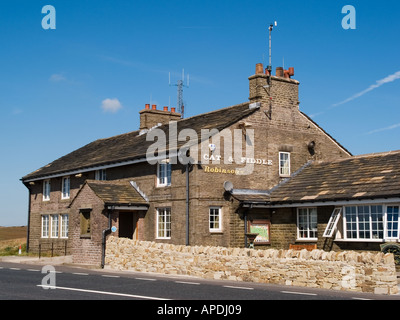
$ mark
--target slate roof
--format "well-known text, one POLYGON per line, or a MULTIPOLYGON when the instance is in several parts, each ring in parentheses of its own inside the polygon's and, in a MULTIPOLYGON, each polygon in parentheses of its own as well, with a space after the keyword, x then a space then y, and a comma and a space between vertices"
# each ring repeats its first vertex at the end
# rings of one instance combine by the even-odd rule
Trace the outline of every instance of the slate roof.
POLYGON ((272 189, 267 191, 263 194, 257 194, 250 191, 244 192, 234 195, 234 197, 243 203, 286 204, 294 203, 311 202, 342 201, 400 197, 400 151, 394 151, 385 153, 357 156, 342 160, 327 162, 315 162, 304 166, 295 176, 284 181, 272 189))
MULTIPOLYGON (((56 175, 70 172, 76 170, 92 168, 113 164, 122 164, 128 161, 144 158, 148 147, 154 143, 154 141, 146 141, 146 134, 139 135, 140 131, 134 131, 128 133, 97 140, 82 147, 23 177, 22 181, 38 179, 51 175, 56 175)), ((249 102, 221 109, 181 120, 177 122, 177 132, 179 133, 182 129, 189 128, 195 130, 200 138, 201 129, 216 129, 220 131, 254 112, 258 109, 256 108, 249 109, 249 102)), ((168 141, 169 133, 169 126, 168 124, 157 127, 164 131, 168 141)), ((178 149, 187 142, 178 142, 178 149)))
POLYGON ((107 205, 148 205, 148 202, 130 182, 125 180, 104 181, 92 180, 87 180, 86 183, 101 200, 107 205))

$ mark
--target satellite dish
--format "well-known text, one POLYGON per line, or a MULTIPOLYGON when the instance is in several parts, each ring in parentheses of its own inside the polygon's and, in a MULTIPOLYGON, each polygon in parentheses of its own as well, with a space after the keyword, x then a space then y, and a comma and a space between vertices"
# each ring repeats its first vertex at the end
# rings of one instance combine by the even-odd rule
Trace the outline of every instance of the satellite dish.
POLYGON ((233 190, 233 183, 229 181, 225 181, 223 185, 225 190, 225 191, 230 192, 233 190))

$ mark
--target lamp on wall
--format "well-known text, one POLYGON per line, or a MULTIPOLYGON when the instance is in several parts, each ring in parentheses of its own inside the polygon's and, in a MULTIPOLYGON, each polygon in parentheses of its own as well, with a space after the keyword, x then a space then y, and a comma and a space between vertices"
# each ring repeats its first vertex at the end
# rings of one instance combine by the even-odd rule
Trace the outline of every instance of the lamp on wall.
POLYGON ((243 135, 246 135, 246 129, 252 126, 250 123, 244 121, 240 121, 238 125, 239 127, 240 128, 241 128, 243 135))

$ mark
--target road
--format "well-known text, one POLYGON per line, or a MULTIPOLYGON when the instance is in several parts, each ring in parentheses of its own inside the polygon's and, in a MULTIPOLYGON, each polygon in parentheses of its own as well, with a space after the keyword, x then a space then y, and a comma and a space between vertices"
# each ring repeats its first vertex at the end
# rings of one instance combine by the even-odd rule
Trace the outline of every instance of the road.
POLYGON ((263 307, 263 303, 257 300, 400 300, 400 295, 387 296, 327 290, 242 282, 208 280, 190 277, 165 275, 131 272, 122 272, 107 270, 78 268, 65 266, 57 266, 50 272, 42 270, 43 266, 35 265, 0 262, 0 300, 122 300, 150 300, 155 302, 151 305, 153 313, 184 312, 184 309, 169 309, 181 306, 192 307, 191 312, 204 313, 218 310, 207 310, 218 304, 224 305, 225 309, 220 308, 219 312, 238 312, 245 313, 245 308, 249 306, 246 300, 251 301, 251 308, 263 307))

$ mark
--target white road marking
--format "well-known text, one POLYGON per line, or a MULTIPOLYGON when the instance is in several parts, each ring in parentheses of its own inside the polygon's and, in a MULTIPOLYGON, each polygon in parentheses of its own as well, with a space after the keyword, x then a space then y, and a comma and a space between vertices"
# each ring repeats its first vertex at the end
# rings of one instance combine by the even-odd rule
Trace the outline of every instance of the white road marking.
POLYGON ((74 291, 90 293, 101 294, 108 295, 121 296, 135 298, 143 299, 156 300, 171 300, 169 299, 161 298, 157 297, 147 296, 136 295, 120 293, 92 290, 84 289, 72 288, 55 286, 39 285, 37 285, 38 287, 42 287, 46 289, 56 289, 61 290, 74 291))
POLYGON ((120 276, 116 275, 102 275, 103 277, 114 278, 120 278, 120 276))
POLYGON ((82 275, 86 276, 90 274, 84 273, 73 273, 71 274, 78 275, 82 275))
POLYGON ((254 288, 248 287, 232 286, 224 286, 222 287, 229 288, 237 289, 250 290, 254 290, 254 288))
POLYGON ((8 268, 11 270, 22 270, 19 268, 8 268))
POLYGON ((304 295, 312 296, 316 296, 318 294, 312 293, 297 292, 287 291, 281 291, 281 293, 293 294, 304 295))
POLYGON ((151 281, 155 281, 158 279, 146 278, 134 278, 137 280, 151 281))
POLYGON ((200 285, 200 283, 192 282, 179 281, 175 281, 175 283, 182 284, 198 285, 200 285))

